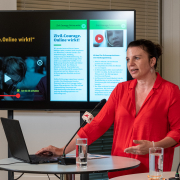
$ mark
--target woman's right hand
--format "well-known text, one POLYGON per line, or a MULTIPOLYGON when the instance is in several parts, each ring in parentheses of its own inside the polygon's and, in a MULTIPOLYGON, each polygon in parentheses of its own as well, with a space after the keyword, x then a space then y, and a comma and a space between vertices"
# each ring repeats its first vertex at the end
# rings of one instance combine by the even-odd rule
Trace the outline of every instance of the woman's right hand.
POLYGON ((59 156, 63 155, 63 152, 64 148, 58 148, 54 146, 50 145, 49 146, 41 149, 34 154, 39 155, 48 155, 46 156, 52 155, 59 156))
MULTIPOLYGON (((50 146, 43 148, 36 152, 37 155, 42 155, 40 154, 45 155, 50 155, 48 156, 52 155, 57 156, 62 156, 63 154, 63 153, 65 146, 62 148, 58 148, 54 146, 50 145, 50 146)), ((67 147, 66 150, 65 154, 66 152, 66 154, 74 150, 75 150, 76 146, 76 139, 80 138, 79 137, 77 133, 76 135, 71 141, 67 147)))

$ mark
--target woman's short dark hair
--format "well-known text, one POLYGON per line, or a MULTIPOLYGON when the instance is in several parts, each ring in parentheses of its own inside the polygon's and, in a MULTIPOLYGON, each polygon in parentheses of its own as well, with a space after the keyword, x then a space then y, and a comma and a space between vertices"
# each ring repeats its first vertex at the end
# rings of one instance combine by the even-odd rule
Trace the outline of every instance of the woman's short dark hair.
POLYGON ((149 57, 149 59, 155 57, 156 59, 156 65, 155 63, 154 67, 156 70, 158 58, 162 55, 162 49, 160 45, 158 44, 156 44, 149 40, 144 39, 140 39, 138 40, 137 40, 130 42, 127 48, 132 47, 140 47, 145 51, 148 53, 149 57))
POLYGON ((13 75, 16 74, 20 76, 21 77, 21 81, 25 76, 26 72, 27 69, 25 61, 20 57, 13 56, 9 56, 5 58, 3 62, 3 71, 4 73, 13 74, 13 75))

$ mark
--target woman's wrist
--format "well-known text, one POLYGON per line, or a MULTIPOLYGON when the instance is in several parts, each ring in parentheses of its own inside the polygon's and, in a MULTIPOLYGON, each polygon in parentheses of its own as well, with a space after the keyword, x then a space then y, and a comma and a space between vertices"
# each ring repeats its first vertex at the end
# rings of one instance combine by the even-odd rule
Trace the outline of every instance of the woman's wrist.
POLYGON ((55 154, 60 156, 63 155, 63 148, 58 148, 55 150, 55 154))
POLYGON ((173 138, 169 137, 165 137, 165 138, 159 141, 154 142, 154 146, 157 147, 168 148, 176 145, 177 143, 173 138))

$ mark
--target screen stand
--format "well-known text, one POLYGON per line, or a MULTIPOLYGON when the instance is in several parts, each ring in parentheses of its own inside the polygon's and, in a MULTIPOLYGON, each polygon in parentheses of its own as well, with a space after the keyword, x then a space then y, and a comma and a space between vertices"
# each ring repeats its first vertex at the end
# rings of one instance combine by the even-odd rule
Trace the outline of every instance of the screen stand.
MULTIPOLYGON (((8 171, 8 180, 14 180, 14 172, 10 171, 8 171)), ((13 119, 13 110, 8 110, 7 112, 7 116, 9 119, 13 119)), ((11 153, 8 146, 8 158, 13 156, 10 155, 12 154, 11 153)))
POLYGON ((60 179, 63 180, 75 180, 75 174, 60 174, 60 179))

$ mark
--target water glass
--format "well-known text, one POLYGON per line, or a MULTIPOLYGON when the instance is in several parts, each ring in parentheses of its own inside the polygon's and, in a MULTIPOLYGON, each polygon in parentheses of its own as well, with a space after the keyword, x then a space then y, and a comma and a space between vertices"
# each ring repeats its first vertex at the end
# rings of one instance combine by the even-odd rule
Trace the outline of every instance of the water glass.
POLYGON ((149 178, 152 179, 161 179, 163 176, 163 159, 164 149, 160 147, 151 147, 153 148, 149 148, 149 178))
POLYGON ((76 166, 78 167, 87 168, 87 152, 88 148, 87 143, 87 138, 79 138, 77 139, 76 140, 76 166))

